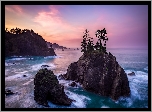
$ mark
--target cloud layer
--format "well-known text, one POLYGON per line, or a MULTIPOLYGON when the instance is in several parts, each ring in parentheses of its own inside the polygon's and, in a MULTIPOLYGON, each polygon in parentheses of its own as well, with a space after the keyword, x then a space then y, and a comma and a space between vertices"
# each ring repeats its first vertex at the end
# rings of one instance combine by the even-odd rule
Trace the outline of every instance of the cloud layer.
POLYGON ((6 21, 5 26, 9 28, 17 27, 24 28, 32 29, 40 34, 46 41, 55 42, 68 47, 80 47, 81 42, 84 30, 87 29, 89 30, 92 37, 95 37, 95 30, 100 29, 106 28, 108 34, 109 40, 107 44, 108 47, 133 47, 148 46, 148 6, 121 6, 114 6, 116 5, 111 6, 97 5, 99 6, 94 5, 90 6, 76 6, 78 5, 73 6, 67 5, 69 6, 58 6, 54 5, 42 6, 28 6, 10 5, 5 6, 6 14, 5 12, 6 21))

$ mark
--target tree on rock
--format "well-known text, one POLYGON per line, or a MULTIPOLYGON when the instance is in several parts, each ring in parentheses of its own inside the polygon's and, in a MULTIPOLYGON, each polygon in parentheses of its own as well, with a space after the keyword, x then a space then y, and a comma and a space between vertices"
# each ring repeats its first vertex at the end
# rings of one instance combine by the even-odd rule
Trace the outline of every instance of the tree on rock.
POLYGON ((102 49, 105 53, 106 51, 106 41, 108 41, 108 38, 105 37, 107 37, 106 34, 107 34, 105 28, 102 30, 97 30, 96 34, 95 34, 98 39, 100 47, 100 49, 98 50, 102 51, 102 49), (104 44, 104 48, 102 45, 102 39, 105 43, 104 44))
POLYGON ((89 37, 89 35, 87 29, 86 29, 84 33, 83 40, 81 43, 82 43, 81 46, 82 46, 81 49, 82 49, 81 52, 87 53, 91 53, 92 51, 97 50, 101 52, 102 52, 102 51, 106 53, 106 42, 108 39, 106 35, 107 34, 105 28, 102 30, 97 30, 95 36, 96 34, 96 36, 98 39, 95 46, 93 43, 93 38, 89 37), (102 42, 103 39, 104 45, 102 42))

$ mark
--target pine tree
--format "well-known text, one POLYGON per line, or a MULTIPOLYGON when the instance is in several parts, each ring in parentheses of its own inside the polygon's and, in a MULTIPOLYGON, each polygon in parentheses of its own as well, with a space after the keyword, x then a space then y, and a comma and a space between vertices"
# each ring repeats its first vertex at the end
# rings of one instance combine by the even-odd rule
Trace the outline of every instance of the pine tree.
POLYGON ((108 41, 108 38, 105 37, 107 37, 106 34, 107 34, 105 28, 102 30, 97 30, 96 34, 95 34, 98 39, 98 40, 100 43, 99 42, 100 48, 99 50, 102 51, 106 52, 106 41, 108 41), (101 43, 102 39, 105 43, 104 44, 104 48, 102 45, 102 41, 101 43))

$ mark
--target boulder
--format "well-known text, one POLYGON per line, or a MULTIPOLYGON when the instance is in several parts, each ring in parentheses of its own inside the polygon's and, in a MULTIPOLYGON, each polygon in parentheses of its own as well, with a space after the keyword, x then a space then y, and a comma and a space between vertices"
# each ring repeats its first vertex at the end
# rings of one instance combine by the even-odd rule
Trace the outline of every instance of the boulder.
POLYGON ((54 75, 53 71, 49 70, 46 68, 42 69, 40 69, 35 76, 34 81, 34 100, 39 104, 46 106, 48 106, 48 102, 46 101, 50 101, 55 104, 62 105, 71 105, 72 101, 72 100, 68 98, 69 97, 65 94, 64 90, 64 86, 61 85, 57 79, 57 76, 54 75))
POLYGON ((113 100, 117 100, 120 96, 130 96, 130 91, 129 82, 127 76, 127 75, 124 70, 118 63, 116 60, 116 57, 114 56, 110 53, 108 55, 108 53, 93 51, 95 52, 88 53, 88 54, 86 53, 81 56, 78 61, 70 64, 67 70, 66 77, 67 80, 70 80, 75 81, 80 83, 85 90, 98 94, 102 96, 108 96, 112 98, 113 100))
POLYGON ((6 96, 16 94, 14 93, 10 90, 8 89, 9 90, 5 90, 5 94, 6 96))
POLYGON ((77 85, 73 80, 73 82, 69 84, 69 86, 76 87, 77 87, 77 85))
POLYGON ((135 73, 133 71, 132 73, 128 73, 129 76, 135 76, 135 73))

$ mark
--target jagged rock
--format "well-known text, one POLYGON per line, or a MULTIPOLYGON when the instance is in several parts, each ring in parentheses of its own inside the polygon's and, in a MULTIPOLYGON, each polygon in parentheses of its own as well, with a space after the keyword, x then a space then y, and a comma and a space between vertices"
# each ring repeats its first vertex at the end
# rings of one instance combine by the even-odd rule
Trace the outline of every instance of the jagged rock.
POLYGON ((73 82, 69 84, 69 86, 76 87, 77 87, 77 85, 73 80, 73 82))
POLYGON ((5 94, 6 96, 16 94, 14 93, 10 90, 8 89, 9 90, 5 90, 5 94))
POLYGON ((35 84, 34 91, 34 100, 38 103, 45 106, 48 106, 47 100, 48 102, 48 100, 55 104, 64 105, 70 105, 72 102, 72 100, 68 98, 69 97, 65 94, 64 90, 64 86, 63 86, 60 84, 59 83, 56 76, 54 75, 53 71, 49 70, 46 68, 44 69, 40 69, 36 75, 34 79, 34 86, 35 84))
POLYGON ((28 30, 25 32, 17 34, 13 34, 8 32, 5 32, 5 56, 14 56, 12 55, 21 56, 52 56, 56 55, 53 48, 48 48, 46 43, 44 39, 39 35, 35 33, 28 30))
POLYGON ((132 73, 128 73, 129 76, 135 76, 135 73, 133 71, 132 73))
POLYGON ((66 79, 78 82, 83 85, 81 86, 88 91, 104 96, 110 96, 113 100, 117 100, 120 96, 129 96, 130 94, 130 89, 128 79, 126 74, 124 70, 118 63, 116 60, 116 57, 114 56, 110 53, 99 52, 95 51, 95 52, 84 54, 80 57, 78 61, 70 64, 65 75, 66 79))

